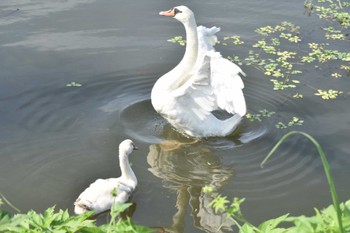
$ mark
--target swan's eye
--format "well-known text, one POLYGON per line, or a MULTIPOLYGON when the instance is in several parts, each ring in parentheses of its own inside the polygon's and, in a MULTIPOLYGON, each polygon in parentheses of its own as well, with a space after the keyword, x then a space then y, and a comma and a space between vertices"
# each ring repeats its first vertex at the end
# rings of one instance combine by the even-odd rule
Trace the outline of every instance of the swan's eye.
POLYGON ((182 13, 182 11, 176 8, 174 8, 174 16, 179 13, 182 13))

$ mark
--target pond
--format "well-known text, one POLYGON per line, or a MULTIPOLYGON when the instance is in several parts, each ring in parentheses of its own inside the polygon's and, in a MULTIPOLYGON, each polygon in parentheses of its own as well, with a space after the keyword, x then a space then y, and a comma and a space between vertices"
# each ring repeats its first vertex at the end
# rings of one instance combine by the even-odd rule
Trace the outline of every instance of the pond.
MULTIPOLYGON (((260 164, 271 148, 283 135, 291 130, 305 131, 315 137, 323 147, 331 167, 341 202, 349 199, 350 156, 349 77, 345 75, 337 79, 330 77, 327 66, 319 70, 313 63, 302 65, 297 91, 304 98, 292 98, 296 90, 274 91, 271 80, 253 66, 242 64, 242 69, 246 72, 244 92, 249 113, 256 114, 265 109, 276 114, 254 121, 244 118, 234 135, 224 138, 210 138, 195 142, 172 129, 152 108, 150 97, 152 87, 157 79, 176 65, 182 58, 184 47, 166 40, 184 33, 183 25, 173 19, 159 16, 158 12, 184 3, 194 11, 198 25, 222 27, 218 35, 220 40, 226 36, 238 35, 247 43, 236 46, 217 45, 217 49, 223 56, 244 55, 260 37, 255 31, 259 27, 278 24, 287 21, 300 26, 301 45, 318 40, 321 35, 320 27, 328 24, 314 14, 306 15, 303 1, 274 0, 267 1, 219 0, 214 2, 201 0, 181 1, 59 0, 28 0, 17 2, 1 0, 0 7, 0 191, 16 206, 25 212, 31 209, 42 211, 52 205, 73 212, 73 203, 79 194, 92 182, 98 178, 116 177, 120 175, 117 155, 119 142, 130 137, 140 149, 129 157, 140 184, 131 201, 136 203, 132 218, 137 224, 162 227, 170 232, 214 232, 221 220, 208 205, 212 201, 201 189, 208 184, 224 196, 247 198, 242 208, 246 218, 255 223, 287 213, 294 215, 312 215, 314 207, 321 208, 331 205, 331 198, 321 161, 314 146, 306 139, 299 136, 290 137, 263 169, 260 164), (316 95, 310 86, 319 89, 343 90, 344 94, 333 100, 326 101, 316 95), (279 122, 288 123, 294 116, 304 122, 282 129, 275 126, 279 122)), ((345 49, 340 41, 332 41, 338 49, 345 49)))

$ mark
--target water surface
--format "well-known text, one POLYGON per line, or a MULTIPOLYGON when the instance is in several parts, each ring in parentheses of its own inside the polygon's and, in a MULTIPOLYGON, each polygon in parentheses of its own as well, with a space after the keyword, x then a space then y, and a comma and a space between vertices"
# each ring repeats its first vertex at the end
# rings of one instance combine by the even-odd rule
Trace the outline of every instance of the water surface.
MULTIPOLYGON (((318 35, 313 30, 321 24, 315 16, 305 16, 302 1, 228 1, 204 2, 199 0, 191 1, 111 1, 107 0, 23 1, 19 4, 9 0, 0 2, 0 50, 1 54, 0 75, 0 191, 23 212, 31 209, 42 211, 55 204, 59 208, 68 209, 72 213, 74 199, 95 179, 119 176, 117 153, 118 144, 125 138, 132 138, 140 149, 130 159, 139 181, 139 186, 132 200, 136 205, 132 218, 138 224, 163 227, 170 232, 213 232, 220 224, 221 218, 208 208, 211 198, 202 192, 202 186, 211 185, 220 193, 233 197, 245 197, 246 201, 242 208, 247 218, 255 223, 287 213, 297 215, 313 213, 313 207, 321 208, 329 205, 331 200, 320 159, 310 142, 298 136, 289 139, 263 170, 258 166, 274 144, 287 131, 275 128, 276 121, 289 119, 296 115, 305 121, 304 125, 292 128, 309 132, 322 144, 329 159, 341 200, 349 199, 350 188, 348 179, 350 175, 349 139, 349 101, 346 95, 329 104, 316 97, 302 86, 299 91, 306 97, 300 100, 291 98, 288 92, 273 92, 271 82, 253 67, 242 66, 246 74, 244 91, 249 112, 257 112, 262 109, 274 110, 277 114, 260 122, 251 122, 245 118, 234 135, 224 138, 211 138, 196 142, 177 133, 153 110, 150 100, 150 91, 156 79, 176 65, 184 54, 184 47, 167 42, 168 38, 184 34, 183 26, 175 20, 158 16, 158 12, 180 4, 187 4, 195 12, 198 24, 222 27, 218 37, 235 34, 240 35, 243 40, 252 41, 258 38, 254 30, 259 27, 287 20, 301 26, 306 40, 314 40, 318 35), (81 83, 82 87, 66 87, 71 82, 81 83)), ((300 79, 337 89, 350 85, 347 77, 332 82, 311 65, 303 67, 304 74, 300 79)), ((249 48, 248 44, 238 47, 217 46, 223 55, 244 54, 249 48)), ((229 229, 233 224, 228 222, 224 229, 229 229)))

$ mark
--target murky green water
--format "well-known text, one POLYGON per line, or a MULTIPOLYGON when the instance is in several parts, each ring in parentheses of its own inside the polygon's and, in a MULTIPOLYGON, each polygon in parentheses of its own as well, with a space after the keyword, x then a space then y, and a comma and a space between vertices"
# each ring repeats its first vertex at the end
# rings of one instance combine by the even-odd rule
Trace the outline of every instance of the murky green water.
MULTIPOLYGON (((187 4, 195 12, 198 24, 222 27, 218 37, 237 34, 249 42, 257 39, 255 28, 287 20, 301 26, 304 37, 311 41, 319 36, 315 31, 321 25, 316 16, 304 15, 303 1, 215 1, 130 1, 90 0, 70 1, 18 1, 2 0, 0 7, 0 191, 23 212, 32 209, 41 211, 55 204, 60 208, 72 210, 74 200, 87 185, 96 179, 119 176, 117 149, 119 142, 126 138, 132 138, 140 149, 130 159, 140 184, 132 200, 137 206, 132 218, 136 223, 167 228, 171 232, 213 232, 220 223, 220 217, 215 215, 208 205, 211 200, 203 194, 201 188, 205 185, 213 185, 224 195, 247 198, 243 208, 246 218, 256 223, 288 212, 294 215, 313 214, 313 207, 321 208, 329 205, 331 200, 321 162, 312 145, 305 139, 296 136, 289 139, 263 170, 258 166, 273 145, 287 131, 275 128, 276 121, 285 120, 297 115, 304 120, 304 125, 291 128, 308 132, 319 140, 328 156, 341 200, 349 199, 350 132, 349 99, 346 95, 330 103, 321 100, 303 86, 298 90, 305 95, 301 100, 290 98, 287 92, 273 92, 271 82, 253 67, 242 66, 247 75, 245 93, 249 112, 257 112, 264 108, 277 113, 274 117, 258 122, 243 121, 235 135, 225 138, 211 138, 192 144, 192 140, 179 135, 159 116, 154 112, 150 102, 150 91, 156 79, 176 65, 184 54, 184 48, 168 42, 167 39, 184 33, 182 25, 176 21, 158 16, 158 12, 179 4, 187 4), (66 87, 71 82, 81 83, 83 87, 66 87)), ((323 73, 311 65, 303 67, 302 81, 336 89, 349 88, 349 78, 345 77, 336 81, 323 77, 323 73)), ((242 54, 250 48, 246 45, 238 47, 217 47, 223 55, 242 54)))

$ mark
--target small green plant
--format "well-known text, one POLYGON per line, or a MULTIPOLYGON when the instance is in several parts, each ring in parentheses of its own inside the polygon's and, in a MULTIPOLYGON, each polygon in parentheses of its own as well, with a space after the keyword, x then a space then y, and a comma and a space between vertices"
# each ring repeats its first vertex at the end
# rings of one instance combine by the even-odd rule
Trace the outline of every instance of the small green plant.
POLYGON ((318 89, 317 91, 319 92, 315 93, 316 96, 320 96, 321 98, 325 100, 336 99, 339 95, 343 93, 342 91, 337 90, 333 90, 331 89, 327 91, 328 90, 324 90, 318 89))
POLYGON ((286 129, 287 127, 287 125, 286 124, 282 122, 278 122, 275 126, 277 127, 275 128, 282 129, 286 129))
POLYGON ((236 35, 231 35, 233 36, 227 36, 223 38, 223 41, 225 41, 220 44, 227 46, 229 41, 230 41, 235 45, 239 45, 244 44, 244 41, 241 40, 240 36, 236 35))
POLYGON ((268 109, 263 109, 258 111, 260 112, 255 114, 249 113, 244 116, 251 121, 262 121, 262 117, 266 118, 270 117, 275 114, 275 112, 267 110, 268 109))
POLYGON ((74 82, 72 82, 65 85, 68 87, 81 87, 82 85, 82 84, 74 82))
POLYGON ((276 128, 283 129, 285 129, 289 127, 295 126, 299 126, 303 125, 304 122, 305 121, 299 118, 294 116, 288 123, 279 122, 276 124, 276 128))
POLYGON ((182 46, 185 46, 186 42, 185 38, 184 40, 182 36, 176 36, 174 37, 169 39, 166 41, 173 43, 177 43, 182 46))
POLYGON ((303 98, 303 95, 299 93, 297 93, 293 95, 293 98, 299 99, 303 98))

